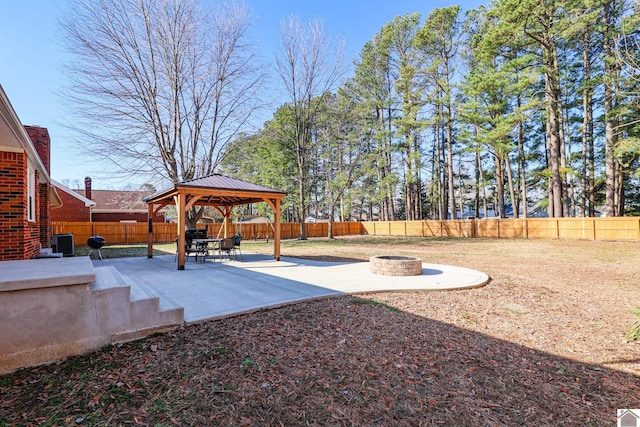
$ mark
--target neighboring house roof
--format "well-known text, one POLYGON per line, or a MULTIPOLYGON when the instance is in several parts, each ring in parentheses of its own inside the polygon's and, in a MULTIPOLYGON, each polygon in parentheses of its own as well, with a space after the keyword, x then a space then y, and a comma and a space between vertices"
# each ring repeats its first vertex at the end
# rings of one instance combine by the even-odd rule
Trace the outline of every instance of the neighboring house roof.
POLYGON ((50 182, 50 177, 30 138, 12 106, 2 86, 0 84, 0 151, 19 152, 26 152, 27 156, 39 173, 41 182, 50 182))
POLYGON ((58 193, 56 188, 53 184, 52 180, 52 185, 50 185, 49 190, 50 198, 49 203, 51 208, 57 208, 62 207, 63 203, 58 193))
POLYGON ((84 203, 85 207, 92 207, 96 205, 96 202, 88 199, 76 191, 72 190, 60 183, 54 180, 51 180, 52 188, 55 190, 64 192, 77 199, 84 203))
MULTIPOLYGON (((148 205, 142 199, 152 193, 148 191, 135 191, 113 190, 99 190, 91 189, 91 197, 95 205, 91 212, 98 213, 109 213, 113 212, 132 213, 148 213, 148 205)), ((82 190, 75 190, 84 197, 86 191, 82 190)))
POLYGON ((269 223, 273 222, 268 218, 263 216, 244 216, 246 217, 241 217, 236 220, 236 223, 243 224, 254 224, 265 223, 269 223))

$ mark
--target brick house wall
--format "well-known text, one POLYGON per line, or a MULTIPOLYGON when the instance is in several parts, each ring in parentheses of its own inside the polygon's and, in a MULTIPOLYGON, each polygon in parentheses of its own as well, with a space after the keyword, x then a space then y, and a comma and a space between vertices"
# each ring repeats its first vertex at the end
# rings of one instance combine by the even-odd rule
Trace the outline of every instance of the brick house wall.
MULTIPOLYGON (((0 195, 0 233, 3 239, 3 243, 0 247, 0 260, 7 260, 28 259, 38 255, 40 251, 40 197, 37 190, 35 196, 35 217, 37 221, 31 222, 27 220, 27 211, 28 207, 27 196, 27 157, 25 153, 2 151, 0 155, 0 184, 2 188, 0 195)), ((40 188, 38 174, 36 174, 36 188, 40 188)))
MULTIPOLYGON (((93 222, 113 222, 128 221, 147 222, 148 218, 148 213, 105 213, 95 212, 92 214, 93 222)), ((164 223, 165 219, 163 215, 157 215, 153 217, 153 222, 160 223, 164 223)))
POLYGON ((62 202, 62 207, 51 209, 50 216, 52 222, 70 222, 68 221, 84 222, 91 221, 90 207, 85 206, 84 202, 64 191, 59 189, 58 193, 62 202))

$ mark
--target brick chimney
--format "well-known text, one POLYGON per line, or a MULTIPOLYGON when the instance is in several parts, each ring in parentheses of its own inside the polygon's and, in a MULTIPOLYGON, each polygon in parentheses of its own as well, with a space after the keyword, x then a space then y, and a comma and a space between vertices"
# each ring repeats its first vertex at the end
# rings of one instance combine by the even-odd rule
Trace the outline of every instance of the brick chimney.
POLYGON ((92 182, 91 178, 86 176, 84 181, 85 183, 85 197, 90 200, 92 200, 91 186, 92 182))
POLYGON ((24 127, 34 146, 42 162, 45 167, 48 174, 51 174, 50 167, 50 139, 47 128, 36 126, 24 126, 24 127))
MULTIPOLYGON (((38 215, 39 239, 40 247, 46 248, 50 246, 51 231, 50 224, 50 183, 42 180, 41 176, 38 180, 38 199, 38 215)), ((39 126, 24 126, 24 128, 32 142, 32 143, 46 170, 47 174, 51 175, 50 166, 50 137, 47 129, 39 126)))

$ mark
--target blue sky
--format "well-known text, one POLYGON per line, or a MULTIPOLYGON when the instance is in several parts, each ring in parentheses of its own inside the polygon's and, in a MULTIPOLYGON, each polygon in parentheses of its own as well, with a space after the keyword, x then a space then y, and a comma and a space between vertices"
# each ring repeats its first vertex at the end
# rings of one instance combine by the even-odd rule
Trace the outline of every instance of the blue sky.
MULTIPOLYGON (((101 178, 92 172, 105 168, 94 164, 68 144, 67 132, 60 124, 65 110, 58 95, 64 80, 61 67, 65 60, 57 22, 66 7, 66 0, 3 0, 0 15, 0 82, 23 124, 47 127, 52 140, 51 176, 59 181, 83 182, 85 176, 92 176, 94 189, 122 188, 125 182, 101 178)), ((300 16, 302 23, 314 17, 324 20, 326 32, 345 41, 349 62, 356 58, 365 42, 396 16, 418 11, 424 18, 435 8, 459 4, 465 9, 474 8, 488 2, 478 0, 467 0, 455 3, 445 0, 297 0, 246 0, 245 4, 249 6, 255 16, 255 36, 266 61, 272 61, 279 47, 279 27, 281 20, 293 14, 300 16)))

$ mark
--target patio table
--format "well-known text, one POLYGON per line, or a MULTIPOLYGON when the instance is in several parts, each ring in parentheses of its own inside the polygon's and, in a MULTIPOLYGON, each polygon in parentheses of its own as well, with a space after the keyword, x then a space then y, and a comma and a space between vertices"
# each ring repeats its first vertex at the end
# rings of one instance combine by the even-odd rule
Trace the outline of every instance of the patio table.
POLYGON ((214 250, 214 253, 219 247, 220 241, 224 239, 221 238, 198 238, 191 241, 195 244, 198 249, 198 253, 203 253, 202 262, 204 263, 210 250, 214 250))

